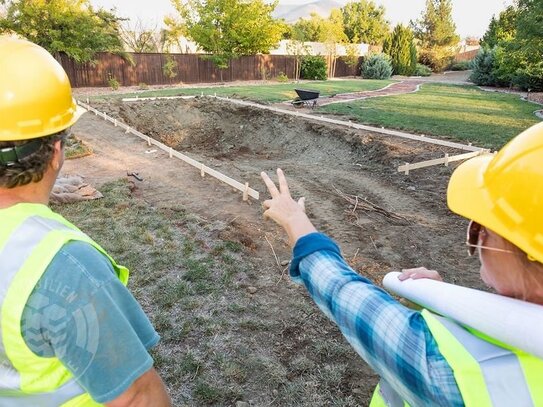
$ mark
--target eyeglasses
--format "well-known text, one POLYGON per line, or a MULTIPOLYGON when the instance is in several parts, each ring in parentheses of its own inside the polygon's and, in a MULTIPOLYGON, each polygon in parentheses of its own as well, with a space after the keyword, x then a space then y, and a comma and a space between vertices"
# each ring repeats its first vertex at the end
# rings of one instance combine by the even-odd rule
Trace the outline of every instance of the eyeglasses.
POLYGON ((493 251, 505 253, 509 253, 513 254, 516 253, 510 250, 490 247, 478 244, 480 234, 483 229, 481 225, 471 220, 468 226, 466 242, 466 246, 468 246, 468 252, 469 256, 473 256, 477 248, 493 251))

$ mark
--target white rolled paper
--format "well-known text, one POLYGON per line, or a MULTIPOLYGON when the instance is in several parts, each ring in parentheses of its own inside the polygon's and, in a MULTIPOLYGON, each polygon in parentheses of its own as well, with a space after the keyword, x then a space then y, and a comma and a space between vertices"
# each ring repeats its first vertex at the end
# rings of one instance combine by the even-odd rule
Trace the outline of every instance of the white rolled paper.
POLYGON ((438 314, 448 317, 460 324, 474 329, 502 342, 543 359, 543 306, 499 295, 428 279, 420 279, 416 280, 408 279, 402 282, 397 277, 402 273, 396 272, 391 272, 384 277, 383 284, 386 289, 423 307, 438 314))

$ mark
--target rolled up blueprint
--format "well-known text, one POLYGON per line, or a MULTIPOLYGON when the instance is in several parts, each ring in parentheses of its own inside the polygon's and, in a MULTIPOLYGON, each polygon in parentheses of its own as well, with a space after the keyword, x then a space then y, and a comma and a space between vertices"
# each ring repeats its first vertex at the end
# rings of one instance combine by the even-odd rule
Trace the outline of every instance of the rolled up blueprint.
POLYGON ((398 280, 399 272, 391 272, 384 277, 383 284, 386 289, 423 307, 433 312, 449 318, 462 325, 476 330, 497 340, 543 359, 543 306, 499 295, 428 279, 409 279, 402 281, 398 280))

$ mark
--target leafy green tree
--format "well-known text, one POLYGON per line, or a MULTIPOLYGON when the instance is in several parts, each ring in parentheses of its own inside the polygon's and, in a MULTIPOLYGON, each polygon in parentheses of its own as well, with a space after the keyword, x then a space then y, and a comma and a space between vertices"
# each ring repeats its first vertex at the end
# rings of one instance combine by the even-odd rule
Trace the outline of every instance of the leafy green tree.
POLYGON ((6 2, 6 11, 4 16, 0 18, 0 33, 14 32, 45 48, 54 55, 65 53, 78 62, 84 62, 91 61, 96 52, 102 51, 119 53, 123 51, 119 25, 121 20, 113 11, 107 11, 103 9, 94 9, 88 0, 15 0, 6 2))
POLYGON ((497 19, 493 16, 488 28, 481 41, 481 45, 491 48, 496 46, 501 42, 506 41, 510 41, 516 36, 516 30, 518 14, 518 9, 514 6, 509 6, 499 14, 497 19))
POLYGON ((336 64, 338 56, 338 50, 337 48, 338 44, 344 44, 348 42, 347 37, 344 32, 342 13, 339 9, 333 9, 328 19, 324 20, 323 29, 320 36, 319 41, 325 44, 328 69, 328 77, 335 77, 336 64))
POLYGON ((452 17, 452 4, 451 0, 426 0, 426 8, 421 17, 414 25, 416 38, 420 41, 421 50, 420 57, 421 62, 426 65, 431 66, 434 71, 441 71, 453 60, 460 37, 456 33, 456 27, 452 17))
POLYGON ((413 74, 416 68, 417 56, 416 47, 414 43, 414 35, 412 30, 408 27, 398 24, 394 29, 390 37, 385 42, 383 46, 383 52, 390 56, 394 74, 401 75, 405 75, 409 76, 413 74))
POLYGON ((292 38, 299 41, 306 42, 319 42, 323 36, 326 29, 325 25, 326 25, 325 19, 315 13, 311 13, 310 18, 306 19, 299 19, 296 23, 292 25, 292 38))
POLYGON ((372 0, 360 0, 355 2, 350 2, 344 6, 341 10, 343 17, 343 22, 345 33, 349 41, 353 43, 365 43, 375 45, 382 44, 389 32, 389 24, 385 17, 385 8, 382 6, 377 6, 372 0))
POLYGON ((260 53, 268 53, 280 40, 285 28, 284 23, 274 19, 271 15, 277 4, 277 0, 271 4, 266 4, 261 0, 172 0, 172 3, 179 14, 180 20, 165 19, 165 22, 170 30, 176 32, 184 32, 198 44, 201 49, 211 54, 210 58, 219 69, 228 68, 230 59, 245 55, 252 55, 260 53))

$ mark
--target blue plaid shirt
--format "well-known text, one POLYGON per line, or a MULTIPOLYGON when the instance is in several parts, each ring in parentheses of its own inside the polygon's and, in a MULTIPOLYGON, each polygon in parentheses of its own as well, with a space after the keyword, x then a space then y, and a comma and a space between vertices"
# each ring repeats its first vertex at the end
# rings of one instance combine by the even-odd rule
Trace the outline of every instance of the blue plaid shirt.
POLYGON ((421 314, 402 305, 386 292, 359 275, 348 266, 342 257, 338 246, 324 234, 312 233, 299 239, 294 249, 290 275, 295 282, 303 283, 318 306, 330 319, 336 323, 346 338, 361 357, 407 402, 412 406, 464 406, 463 400, 453 375, 452 369, 440 352, 434 339, 421 314))

